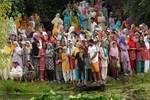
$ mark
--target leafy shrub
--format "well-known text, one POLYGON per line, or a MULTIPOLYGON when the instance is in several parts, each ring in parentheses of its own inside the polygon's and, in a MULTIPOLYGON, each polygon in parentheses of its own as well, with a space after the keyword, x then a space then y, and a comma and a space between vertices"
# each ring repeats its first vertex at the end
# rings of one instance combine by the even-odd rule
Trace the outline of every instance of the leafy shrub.
POLYGON ((126 99, 118 95, 104 96, 100 95, 102 96, 97 96, 95 95, 91 96, 79 94, 75 96, 71 95, 67 97, 66 97, 63 95, 59 95, 54 92, 55 91, 50 91, 50 92, 38 97, 34 97, 30 99, 33 100, 126 100, 126 99))

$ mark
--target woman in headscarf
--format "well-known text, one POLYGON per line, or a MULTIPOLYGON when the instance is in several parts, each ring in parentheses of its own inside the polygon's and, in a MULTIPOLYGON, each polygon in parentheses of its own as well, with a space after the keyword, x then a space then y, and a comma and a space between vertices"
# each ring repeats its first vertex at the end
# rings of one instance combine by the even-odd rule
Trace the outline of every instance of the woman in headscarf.
POLYGON ((64 28, 66 32, 68 31, 70 23, 70 16, 69 11, 69 7, 65 9, 62 14, 64 15, 64 28))
POLYGON ((63 75, 65 83, 66 82, 68 82, 70 78, 70 76, 69 69, 70 71, 69 66, 69 61, 67 53, 67 47, 64 47, 62 53, 61 53, 62 67, 63 75))
POLYGON ((50 83, 54 81, 54 74, 55 76, 54 72, 54 68, 55 70, 54 65, 54 58, 53 60, 54 56, 54 49, 52 43, 48 43, 50 44, 47 44, 45 53, 46 61, 45 59, 46 67, 46 72, 47 78, 50 83))
POLYGON ((129 52, 130 64, 133 72, 134 70, 135 72, 136 64, 136 42, 134 40, 134 35, 132 33, 129 37, 128 42, 129 49, 128 52, 129 52))
POLYGON ((45 54, 46 44, 43 44, 41 49, 40 47, 39 53, 39 57, 40 57, 39 61, 39 65, 40 75, 40 80, 43 81, 45 80, 45 54))
POLYGON ((104 15, 103 17, 103 13, 101 12, 100 11, 97 17, 98 26, 101 28, 102 28, 103 31, 105 28, 106 23, 106 19, 104 15))
POLYGON ((74 80, 73 85, 75 83, 76 84, 79 79, 78 74, 79 74, 77 66, 75 66, 75 58, 78 52, 79 54, 80 50, 81 44, 80 42, 76 42, 76 45, 73 50, 72 56, 73 60, 72 58, 74 66, 73 71, 73 82, 74 80))
POLYGON ((51 23, 53 24, 53 28, 52 32, 54 36, 56 35, 57 37, 58 30, 58 26, 60 23, 63 24, 63 20, 60 18, 60 14, 58 12, 55 17, 52 21, 51 23))
POLYGON ((115 78, 117 81, 119 78, 119 71, 120 67, 119 62, 120 58, 119 60, 119 49, 117 45, 117 42, 113 41, 110 43, 110 49, 109 54, 111 66, 111 73, 115 78))
POLYGON ((102 80, 105 84, 107 78, 108 64, 108 51, 107 47, 104 42, 104 39, 103 41, 100 48, 100 53, 101 61, 100 59, 101 63, 101 74, 102 80))
POLYGON ((121 28, 121 18, 117 17, 116 20, 115 24, 113 25, 112 29, 115 29, 116 30, 121 28))
POLYGON ((144 71, 146 74, 149 70, 150 60, 150 35, 148 36, 147 34, 144 38, 144 40, 146 48, 144 52, 144 56, 145 64, 144 71))
POLYGON ((79 11, 77 9, 73 9, 75 10, 72 10, 70 18, 71 25, 75 27, 75 32, 78 33, 79 31, 79 22, 80 24, 79 19, 79 11))
POLYGON ((138 37, 141 38, 139 40, 136 44, 137 51, 137 55, 136 66, 136 71, 137 73, 141 73, 144 72, 144 51, 146 47, 143 39, 143 36, 142 35, 138 37))
POLYGON ((126 44, 126 40, 124 36, 123 36, 121 37, 120 38, 119 44, 120 48, 120 52, 121 60, 121 66, 122 64, 124 74, 127 75, 129 74, 130 76, 131 72, 131 69, 129 56, 128 51, 129 47, 127 43, 126 44))
POLYGON ((101 11, 103 2, 102 0, 97 0, 96 2, 95 9, 99 9, 98 10, 100 9, 101 11))
POLYGON ((19 44, 17 43, 19 42, 14 42, 15 48, 13 52, 12 59, 12 61, 17 61, 21 67, 23 67, 22 56, 23 51, 19 44))
POLYGON ((23 58, 22 56, 23 60, 23 65, 25 66, 27 62, 27 61, 31 61, 31 55, 30 57, 32 47, 30 41, 26 41, 26 43, 25 41, 22 48, 23 50, 23 58))

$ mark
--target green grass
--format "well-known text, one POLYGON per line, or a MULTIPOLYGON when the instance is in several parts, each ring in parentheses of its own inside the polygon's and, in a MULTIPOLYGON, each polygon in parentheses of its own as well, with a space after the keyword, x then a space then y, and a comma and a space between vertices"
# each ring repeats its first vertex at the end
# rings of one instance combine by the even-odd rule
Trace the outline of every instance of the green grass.
POLYGON ((18 94, 16 93, 23 94, 34 94, 32 95, 38 94, 42 94, 47 93, 51 90, 55 91, 58 95, 59 94, 67 96, 72 95, 76 95, 80 93, 82 95, 87 95, 92 96, 96 95, 97 96, 104 95, 109 96, 115 94, 115 95, 119 95, 124 97, 129 98, 132 100, 150 100, 150 73, 146 74, 136 75, 133 75, 133 76, 129 82, 130 83, 124 83, 121 81, 117 81, 112 78, 109 78, 108 81, 105 91, 86 91, 82 92, 76 91, 72 85, 70 84, 48 84, 48 82, 41 82, 27 83, 23 82, 7 81, 0 81, 0 94, 18 94))

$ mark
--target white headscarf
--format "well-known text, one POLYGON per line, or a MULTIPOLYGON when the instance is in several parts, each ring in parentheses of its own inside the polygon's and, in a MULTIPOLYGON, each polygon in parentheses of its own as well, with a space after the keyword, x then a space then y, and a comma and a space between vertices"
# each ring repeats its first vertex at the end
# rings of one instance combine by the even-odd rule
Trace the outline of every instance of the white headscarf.
POLYGON ((144 39, 145 44, 147 49, 150 49, 150 46, 148 40, 148 36, 145 36, 144 39))

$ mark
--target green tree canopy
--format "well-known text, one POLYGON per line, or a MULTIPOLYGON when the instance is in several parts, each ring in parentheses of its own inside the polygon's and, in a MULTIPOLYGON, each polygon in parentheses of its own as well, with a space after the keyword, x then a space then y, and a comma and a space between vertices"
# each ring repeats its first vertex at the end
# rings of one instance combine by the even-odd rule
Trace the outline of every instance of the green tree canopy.
MULTIPOLYGON (((7 39, 8 33, 12 31, 11 22, 10 24, 9 17, 8 16, 11 11, 11 6, 12 6, 11 2, 4 0, 6 1, 2 1, 0 4, 0 49, 2 49, 4 48, 7 42, 7 39)), ((0 68, 4 67, 7 63, 8 59, 6 58, 8 58, 7 55, 6 55, 1 51, 3 50, 0 50, 0 68)))

